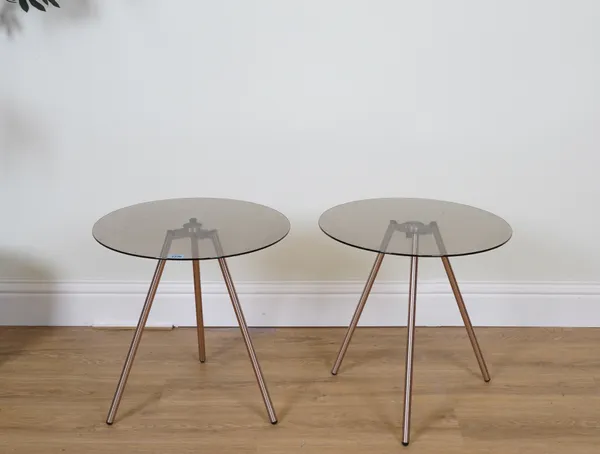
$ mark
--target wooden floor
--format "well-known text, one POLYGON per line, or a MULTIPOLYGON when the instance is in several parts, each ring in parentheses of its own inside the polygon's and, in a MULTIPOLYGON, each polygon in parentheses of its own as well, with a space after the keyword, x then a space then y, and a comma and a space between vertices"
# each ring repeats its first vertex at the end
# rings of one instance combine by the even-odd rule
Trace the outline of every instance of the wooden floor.
POLYGON ((412 441, 408 448, 401 446, 401 434, 405 328, 358 329, 339 376, 331 377, 329 370, 343 335, 343 329, 252 329, 255 345, 280 421, 277 426, 270 425, 238 329, 207 330, 207 363, 198 363, 194 329, 145 332, 115 425, 108 427, 104 421, 132 332, 71 328, 0 328, 0 453, 120 453, 274 453, 380 454, 406 452, 421 453, 503 453, 577 454, 600 453, 600 329, 476 329, 493 378, 490 383, 483 383, 465 331, 458 328, 417 328, 412 441))

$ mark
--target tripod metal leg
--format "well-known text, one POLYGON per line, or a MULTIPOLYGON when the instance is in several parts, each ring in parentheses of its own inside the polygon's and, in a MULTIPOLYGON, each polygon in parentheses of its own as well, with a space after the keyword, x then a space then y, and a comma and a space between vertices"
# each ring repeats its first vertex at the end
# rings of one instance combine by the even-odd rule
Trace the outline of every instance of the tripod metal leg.
POLYGON ((379 253, 371 270, 356 309, 349 326, 343 341, 335 362, 331 371, 332 375, 337 375, 338 372, 347 350, 362 313, 371 290, 374 283, 382 262, 385 255, 384 253, 379 253))
POLYGON ((472 325, 461 293, 457 281, 450 263, 439 227, 436 222, 432 222, 431 225, 435 239, 441 255, 441 259, 447 275, 461 315, 482 374, 484 381, 488 383, 491 379, 482 353, 479 345, 472 325))
POLYGON ((379 251, 360 298, 356 309, 341 346, 334 364, 331 371, 332 375, 337 375, 340 367, 352 338, 371 290, 392 237, 398 226, 397 221, 391 220, 383 236, 379 251))
POLYGON ((194 287, 196 311, 197 331, 199 359, 202 364, 206 361, 205 344, 204 324, 203 319, 202 297, 199 260, 192 260, 194 287))
POLYGON ((462 318, 466 329, 482 374, 484 381, 488 383, 491 379, 486 364, 478 342, 468 313, 455 276, 448 257, 441 257, 446 272, 460 312, 462 318))
POLYGON ((252 342, 245 319, 227 264, 224 258, 219 258, 218 260, 233 307, 242 333, 252 365, 267 411, 270 422, 273 424, 277 424, 277 418, 260 367, 252 342))
MULTIPOLYGON (((410 425, 412 398, 413 370, 414 343, 415 335, 416 309, 417 284, 418 272, 418 256, 414 254, 411 258, 408 311, 406 356, 405 373, 404 406, 402 443, 405 447, 409 444, 410 434, 410 425)), ((413 253, 416 254, 418 245, 418 235, 414 233, 413 240, 413 253)))
MULTIPOLYGON (((198 232, 194 229, 191 239, 191 246, 192 256, 197 259, 192 261, 193 271, 193 276, 195 300, 196 311, 197 333, 198 343, 199 361, 202 363, 206 362, 204 324, 203 319, 202 297, 200 273, 200 262, 198 258, 200 255, 199 251, 198 236, 198 232)), ((195 226, 196 218, 191 218, 190 223, 193 221, 195 226)))
POLYGON ((126 359, 117 387, 108 415, 106 422, 108 425, 112 425, 121 400, 134 359, 150 312, 151 308, 160 280, 163 271, 167 260, 159 260, 141 313, 126 359))

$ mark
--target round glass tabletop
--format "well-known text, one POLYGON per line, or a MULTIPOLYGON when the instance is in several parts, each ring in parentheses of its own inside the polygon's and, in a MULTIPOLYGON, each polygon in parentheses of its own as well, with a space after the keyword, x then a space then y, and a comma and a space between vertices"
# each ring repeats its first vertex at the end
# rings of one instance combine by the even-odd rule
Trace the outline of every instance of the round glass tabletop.
POLYGON ((290 231, 290 224, 287 218, 279 212, 266 206, 244 201, 215 198, 185 198, 154 201, 126 207, 110 213, 98 220, 93 228, 93 237, 102 245, 112 250, 126 254, 146 258, 172 260, 200 260, 221 258, 245 254, 266 248, 282 240, 290 231))
POLYGON ((336 206, 323 213, 319 220, 319 225, 323 232, 335 240, 350 246, 375 252, 395 255, 433 257, 469 255, 492 250, 506 243, 512 237, 512 230, 509 224, 501 218, 489 212, 469 206, 450 202, 426 199, 404 198, 382 198, 355 201, 336 206), (412 241, 416 233, 417 239, 412 241))

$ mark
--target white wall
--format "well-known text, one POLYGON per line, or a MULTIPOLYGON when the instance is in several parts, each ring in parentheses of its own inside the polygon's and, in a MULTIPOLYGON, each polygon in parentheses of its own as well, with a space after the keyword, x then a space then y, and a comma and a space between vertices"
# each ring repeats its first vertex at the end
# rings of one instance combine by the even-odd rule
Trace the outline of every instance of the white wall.
MULTIPOLYGON (((456 273, 469 288, 491 281, 488 293, 502 285, 509 296, 514 288, 542 289, 576 285, 561 304, 576 306, 581 291, 600 304, 600 295, 585 293, 600 280, 600 186, 597 180, 600 138, 600 3, 594 0, 380 1, 346 0, 266 1, 99 1, 85 14, 77 14, 77 0, 62 0, 62 9, 22 14, 23 31, 12 39, 0 38, 0 293, 3 320, 25 322, 32 316, 15 311, 14 298, 36 292, 40 281, 86 288, 90 280, 107 283, 103 294, 113 295, 115 281, 139 283, 151 277, 153 263, 108 252, 92 240, 91 227, 97 218, 116 208, 146 200, 185 196, 237 197, 270 205, 285 213, 292 222, 292 234, 276 248, 230 261, 233 276, 239 283, 277 284, 283 296, 290 281, 302 281, 308 295, 317 280, 337 283, 364 281, 374 256, 336 244, 319 232, 316 219, 330 206, 354 199, 381 196, 410 196, 439 198, 475 205, 501 215, 514 226, 515 238, 500 251, 455 260, 456 273)), ((406 281, 407 260, 387 259, 380 276, 381 281, 406 281)), ((441 281, 444 271, 437 261, 423 261, 420 272, 425 283, 441 281)), ((176 285, 190 279, 190 267, 176 264, 168 268, 164 279, 176 285)), ((219 280, 218 267, 208 263, 203 274, 207 281, 219 280)), ((494 324, 494 311, 479 310, 479 323, 494 324)), ((592 305, 581 321, 600 320, 600 309, 592 305)), ((112 311, 99 314, 91 323, 121 318, 112 311)), ((522 323, 517 305, 507 316, 507 323, 522 323)), ((47 311, 60 313, 61 298, 45 296, 55 307, 47 311)), ((423 322, 434 321, 433 310, 422 310, 423 322)), ((562 317, 550 315, 549 323, 562 324, 562 317)), ((543 311, 545 296, 535 299, 543 311)), ((350 315, 344 312, 338 322, 345 323, 350 315)), ((55 314, 45 321, 61 323, 55 314)))

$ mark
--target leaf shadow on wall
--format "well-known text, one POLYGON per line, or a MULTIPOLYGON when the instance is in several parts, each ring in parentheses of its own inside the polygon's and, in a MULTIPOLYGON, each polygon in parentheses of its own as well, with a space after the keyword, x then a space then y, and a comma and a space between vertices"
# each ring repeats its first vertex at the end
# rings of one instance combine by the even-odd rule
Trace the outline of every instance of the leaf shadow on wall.
POLYGON ((42 158, 41 151, 47 149, 48 138, 41 121, 38 121, 36 115, 27 113, 22 109, 18 107, 16 102, 7 98, 0 98, 0 172, 9 172, 16 169, 18 164, 23 163, 29 163, 42 158))
POLYGON ((16 4, 5 2, 0 8, 0 31, 2 28, 9 38, 15 36, 13 35, 22 30, 22 26, 18 18, 17 13, 17 9, 16 4))
POLYGON ((33 10, 28 13, 23 12, 15 3, 10 3, 3 0, 4 4, 0 6, 0 32, 4 32, 10 38, 14 38, 18 33, 23 33, 26 27, 26 19, 29 15, 37 13, 42 14, 45 26, 51 29, 63 26, 65 22, 86 19, 98 16, 98 6, 96 0, 60 0, 60 9, 55 9, 51 7, 45 7, 47 12, 33 11, 33 10))
POLYGON ((0 367, 5 363, 17 357, 25 355, 39 346, 50 333, 51 328, 39 328, 52 324, 55 316, 56 300, 56 294, 53 288, 53 284, 55 277, 51 267, 32 257, 0 250, 0 367))
POLYGON ((51 29, 61 27, 63 27, 65 23, 97 18, 99 15, 99 4, 97 0, 59 0, 61 8, 59 10, 53 11, 51 15, 47 13, 44 17, 46 26, 51 29))

